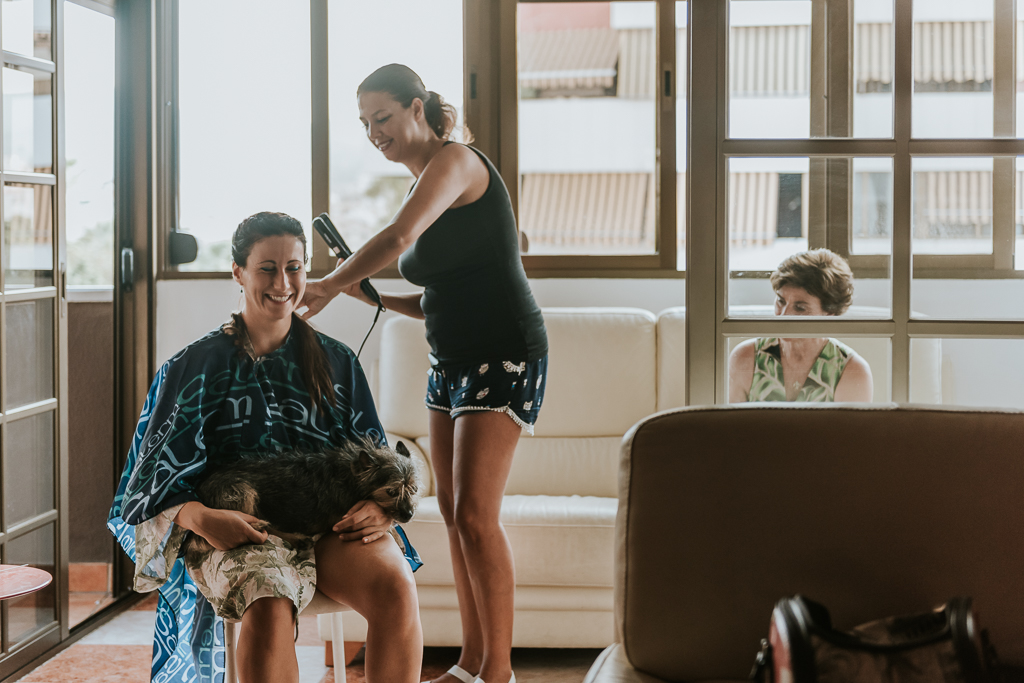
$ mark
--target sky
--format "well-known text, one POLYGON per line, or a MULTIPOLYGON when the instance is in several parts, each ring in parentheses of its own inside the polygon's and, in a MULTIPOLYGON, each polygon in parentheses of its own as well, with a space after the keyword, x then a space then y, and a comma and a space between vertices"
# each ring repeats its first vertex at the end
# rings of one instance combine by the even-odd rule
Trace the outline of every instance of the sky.
POLYGON ((114 22, 112 18, 71 3, 65 3, 65 121, 67 170, 66 175, 66 221, 68 242, 74 242, 87 228, 113 219, 114 115, 114 22))
MULTIPOLYGON (((240 220, 259 210, 286 211, 308 226, 311 220, 310 24, 308 3, 271 0, 181 0, 179 17, 180 205, 181 228, 211 240, 227 239, 240 220)), ((406 170, 383 159, 367 140, 358 119, 354 93, 359 82, 375 68, 391 62, 404 62, 420 74, 428 89, 436 90, 460 108, 462 96, 462 23, 461 0, 375 0, 371 3, 354 0, 332 0, 328 6, 332 192, 365 184, 367 175, 408 175, 406 170)))

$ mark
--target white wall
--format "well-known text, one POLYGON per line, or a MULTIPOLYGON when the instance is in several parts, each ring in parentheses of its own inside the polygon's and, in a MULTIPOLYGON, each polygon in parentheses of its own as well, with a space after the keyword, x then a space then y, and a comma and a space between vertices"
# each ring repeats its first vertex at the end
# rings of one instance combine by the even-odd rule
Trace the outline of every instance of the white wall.
POLYGON ((522 101, 519 112, 519 173, 652 173, 655 165, 655 100, 613 98, 553 98, 522 101))
MULTIPOLYGON (((945 402, 958 404, 1024 407, 1024 340, 995 341, 943 340, 945 402)), ((157 363, 162 363, 180 348, 217 327, 239 305, 239 287, 231 280, 170 280, 157 282, 157 363)), ((541 307, 622 306, 643 308, 656 313, 666 308, 684 305, 685 279, 533 279, 530 284, 541 307)), ((928 317, 1024 318, 1024 280, 926 280, 913 283, 913 310, 928 317)), ((373 319, 373 308, 341 296, 313 321, 322 332, 340 340, 357 349, 373 319)), ((735 305, 772 303, 771 287, 762 280, 738 280, 731 282, 730 295, 735 305)), ((855 304, 870 306, 888 306, 889 282, 880 280, 862 280, 857 283, 855 304)), ((390 312, 382 315, 360 359, 368 369, 379 356, 379 330, 390 312)), ((374 282, 381 291, 414 291, 413 287, 402 280, 378 280, 374 282)))
MULTIPOLYGON (((156 360, 160 365, 179 349, 217 327, 239 306, 240 287, 231 280, 163 280, 157 282, 156 293, 156 360)), ((622 279, 535 279, 530 281, 538 304, 543 307, 620 306, 644 308, 656 312, 669 307, 684 305, 685 280, 679 279, 637 280, 622 279)), ((339 297, 312 321, 323 332, 357 349, 372 322, 374 309, 347 297, 339 297)), ((360 358, 364 365, 368 366, 379 356, 379 330, 386 319, 396 314, 388 312, 382 315, 360 358)), ((417 289, 403 280, 378 279, 373 282, 381 292, 409 292, 417 289)))

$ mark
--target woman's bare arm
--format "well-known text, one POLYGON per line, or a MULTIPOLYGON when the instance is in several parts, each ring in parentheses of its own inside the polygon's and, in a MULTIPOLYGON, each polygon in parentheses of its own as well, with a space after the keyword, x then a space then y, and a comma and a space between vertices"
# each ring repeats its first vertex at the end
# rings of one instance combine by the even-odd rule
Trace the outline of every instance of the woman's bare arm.
POLYGON ((394 311, 412 318, 421 319, 425 318, 421 306, 422 292, 406 294, 381 294, 381 300, 386 309, 394 311))
POLYGON ((733 403, 747 402, 749 398, 749 389, 753 378, 754 366, 754 348, 756 340, 751 339, 738 344, 730 354, 728 372, 728 402, 733 403))
POLYGON ((861 356, 854 354, 848 362, 836 387, 834 398, 835 402, 871 402, 873 397, 873 379, 869 365, 861 356))
POLYGON ((379 272, 410 247, 421 234, 446 210, 469 189, 472 182, 479 179, 479 174, 488 172, 473 151, 460 145, 449 145, 436 154, 423 170, 412 193, 390 224, 373 237, 360 249, 342 263, 330 274, 318 282, 307 283, 306 293, 302 302, 308 309, 304 317, 311 317, 320 311, 329 301, 352 285, 379 272))
POLYGON ((190 501, 181 506, 173 522, 197 534, 219 550, 228 550, 247 543, 264 543, 269 535, 264 531, 257 531, 251 524, 260 521, 251 515, 232 510, 223 510, 210 508, 198 501, 190 501))

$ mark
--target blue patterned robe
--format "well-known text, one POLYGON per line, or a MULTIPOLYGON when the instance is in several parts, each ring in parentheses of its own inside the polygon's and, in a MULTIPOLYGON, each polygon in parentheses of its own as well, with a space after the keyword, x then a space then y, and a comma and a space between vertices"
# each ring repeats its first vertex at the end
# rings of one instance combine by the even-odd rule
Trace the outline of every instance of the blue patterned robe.
MULTIPOLYGON (((135 561, 135 525, 150 520, 170 507, 197 499, 192 486, 208 463, 245 452, 308 449, 365 435, 382 442, 385 438, 360 364, 348 346, 318 333, 332 372, 336 402, 335 407, 324 401, 323 413, 314 410, 297 361, 297 344, 291 335, 281 348, 255 361, 235 344, 236 337, 219 328, 180 351, 160 368, 148 393, 107 523, 127 554, 135 561)), ((152 672, 153 683, 219 683, 224 677, 224 624, 190 578, 180 555, 168 569, 159 555, 146 566, 136 570, 163 581, 157 613, 152 672)), ((414 550, 407 544, 407 556, 414 569, 419 566, 414 550)))

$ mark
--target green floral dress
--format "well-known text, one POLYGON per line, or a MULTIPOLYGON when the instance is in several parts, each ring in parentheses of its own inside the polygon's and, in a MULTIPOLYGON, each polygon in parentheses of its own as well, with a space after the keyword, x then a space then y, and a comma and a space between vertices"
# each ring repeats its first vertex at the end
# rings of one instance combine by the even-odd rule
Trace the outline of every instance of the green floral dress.
MULTIPOLYGON (((812 366, 807 378, 795 400, 801 402, 833 402, 836 388, 847 364, 854 353, 851 348, 835 339, 829 338, 812 366)), ((781 359, 781 347, 779 338, 757 338, 755 346, 754 371, 748 398, 749 402, 764 402, 787 401, 785 384, 781 359)))

